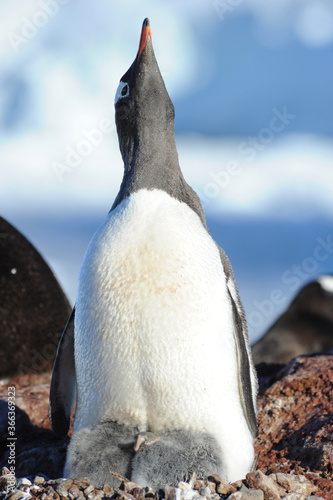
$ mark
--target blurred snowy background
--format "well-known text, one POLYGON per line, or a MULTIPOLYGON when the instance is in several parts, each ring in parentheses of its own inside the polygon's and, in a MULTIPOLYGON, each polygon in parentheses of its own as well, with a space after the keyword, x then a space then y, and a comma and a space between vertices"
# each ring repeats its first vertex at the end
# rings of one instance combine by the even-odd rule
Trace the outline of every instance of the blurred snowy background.
POLYGON ((167 87, 176 109, 176 136, 181 164, 186 180, 200 195, 213 236, 226 251, 232 263, 246 311, 252 340, 260 336, 286 306, 299 288, 319 274, 333 272, 333 2, 328 0, 127 0, 122 2, 73 0, 1 0, 0 5, 0 143, 1 169, 0 186, 1 214, 22 232, 40 251, 55 273, 73 304, 75 300, 79 268, 89 240, 111 206, 122 177, 122 166, 114 124, 113 98, 120 78, 134 60, 138 46, 142 20, 150 17, 154 48, 167 87))

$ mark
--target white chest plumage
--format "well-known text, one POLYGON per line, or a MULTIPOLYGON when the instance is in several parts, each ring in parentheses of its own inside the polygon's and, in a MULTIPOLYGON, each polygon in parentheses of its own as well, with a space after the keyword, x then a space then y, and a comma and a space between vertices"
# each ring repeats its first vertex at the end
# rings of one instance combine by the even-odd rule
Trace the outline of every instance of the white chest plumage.
POLYGON ((187 206, 161 191, 140 190, 126 199, 110 214, 91 240, 81 268, 75 320, 75 353, 78 395, 74 431, 107 420, 113 420, 145 430, 160 431, 164 429, 183 428, 206 430, 218 436, 226 426, 226 420, 243 418, 238 393, 237 372, 232 317, 226 282, 217 246, 203 226, 198 216, 187 206))

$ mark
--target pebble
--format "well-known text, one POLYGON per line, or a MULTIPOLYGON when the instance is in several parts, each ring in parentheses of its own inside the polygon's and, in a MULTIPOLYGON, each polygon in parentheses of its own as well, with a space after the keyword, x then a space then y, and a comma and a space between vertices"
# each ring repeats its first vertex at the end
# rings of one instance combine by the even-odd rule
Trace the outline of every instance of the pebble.
POLYGON ((22 486, 31 486, 32 484, 30 480, 26 478, 19 478, 17 481, 16 487, 19 488, 22 486))
MULTIPOLYGON (((0 500, 33 500, 36 496, 38 500, 111 500, 142 500, 147 499, 164 500, 323 500, 312 494, 318 489, 304 475, 276 473, 268 476, 258 470, 247 475, 246 479, 230 484, 224 483, 218 475, 210 476, 206 480, 197 479, 194 475, 189 482, 180 482, 177 487, 166 487, 164 491, 154 492, 148 487, 142 488, 137 484, 127 480, 121 484, 120 488, 114 490, 110 485, 104 485, 102 489, 97 489, 86 479, 67 479, 47 480, 39 474, 33 478, 17 478, 17 488, 12 492, 0 491, 0 500)), ((6 478, 7 473, 2 469, 5 473, 0 479, 6 478)))
POLYGON ((281 490, 273 479, 268 476, 264 475, 260 470, 256 470, 258 471, 248 473, 246 476, 246 482, 247 486, 256 490, 260 490, 263 492, 265 500, 280 500, 281 496, 285 494, 285 490, 281 492, 281 490))
POLYGON ((227 497, 228 500, 264 500, 264 494, 262 490, 250 490, 246 491, 238 491, 234 493, 227 497))
POLYGON ((41 476, 37 475, 36 475, 34 479, 34 484, 41 484, 45 483, 45 478, 41 476))
POLYGON ((314 485, 303 475, 295 475, 280 473, 276 473, 278 474, 271 475, 276 477, 276 482, 284 488, 289 493, 293 492, 303 494, 304 496, 308 496, 319 488, 314 485))
POLYGON ((55 491, 61 496, 59 497, 67 498, 67 488, 62 484, 64 483, 61 483, 56 487, 55 491))
POLYGON ((12 496, 11 494, 10 499, 13 500, 19 500, 25 496, 25 493, 21 491, 16 491, 12 496))

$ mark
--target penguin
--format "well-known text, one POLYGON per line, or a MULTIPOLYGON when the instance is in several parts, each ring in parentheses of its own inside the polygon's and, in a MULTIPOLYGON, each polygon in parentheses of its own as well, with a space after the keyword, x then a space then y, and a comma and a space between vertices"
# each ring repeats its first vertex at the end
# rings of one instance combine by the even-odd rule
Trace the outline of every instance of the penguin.
MULTIPOLYGON (((88 247, 80 270, 77 301, 60 340, 50 388, 50 419, 53 430, 63 437, 68 433, 73 405, 76 398, 73 437, 69 446, 64 473, 65 477, 74 477, 84 471, 75 465, 82 462, 77 453, 81 445, 95 444, 100 426, 113 427, 114 423, 125 428, 123 439, 119 435, 110 445, 123 449, 129 433, 135 434, 134 447, 141 433, 149 432, 161 436, 161 440, 137 450, 137 454, 118 457, 118 452, 107 458, 108 469, 124 472, 127 459, 131 478, 143 486, 154 484, 154 471, 160 471, 158 482, 175 483, 181 475, 188 477, 191 471, 218 473, 225 482, 244 478, 254 459, 254 440, 257 434, 256 409, 257 380, 252 358, 244 313, 230 263, 225 253, 211 237, 199 198, 183 177, 179 164, 174 131, 174 107, 167 91, 154 54, 149 19, 144 19, 138 52, 132 65, 121 79, 115 97, 115 117, 120 150, 124 164, 124 174, 119 192, 104 222, 97 230, 88 247)), ((89 471, 89 453, 85 453, 87 471, 89 471)), ((104 476, 105 481, 112 484, 112 478, 104 476)))
POLYGON ((268 363, 287 363, 293 358, 302 354, 309 354, 328 351, 333 349, 333 275, 321 275, 315 280, 305 285, 296 295, 287 309, 274 323, 263 336, 252 346, 254 362, 258 364, 263 362, 268 363))
POLYGON ((36 248, 26 239, 24 235, 5 219, 0 216, 0 319, 1 339, 0 362, 0 378, 5 378, 30 374, 51 373, 64 324, 71 310, 68 300, 52 271, 36 248))
POLYGON ((71 471, 75 471, 75 477, 87 477, 98 489, 111 482, 113 487, 120 487, 121 479, 111 473, 115 472, 124 478, 130 477, 134 483, 141 485, 148 485, 155 491, 167 484, 171 486, 177 486, 180 481, 189 481, 194 473, 199 477, 205 478, 213 471, 221 469, 221 453, 217 442, 209 433, 192 431, 183 429, 163 432, 159 435, 149 432, 139 433, 138 429, 108 421, 100 424, 92 429, 84 428, 74 434, 68 452, 67 462, 71 471))

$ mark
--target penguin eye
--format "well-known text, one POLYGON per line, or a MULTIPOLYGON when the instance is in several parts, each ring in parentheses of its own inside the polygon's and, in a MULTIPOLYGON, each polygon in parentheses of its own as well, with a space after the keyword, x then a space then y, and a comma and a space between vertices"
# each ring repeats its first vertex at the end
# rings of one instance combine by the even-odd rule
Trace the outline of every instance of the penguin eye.
POLYGON ((126 84, 122 87, 121 92, 121 96, 124 97, 127 95, 128 95, 129 89, 128 84, 126 84))
POLYGON ((128 83, 121 81, 120 82, 117 89, 115 97, 115 104, 121 99, 128 96, 129 94, 129 87, 128 83))

